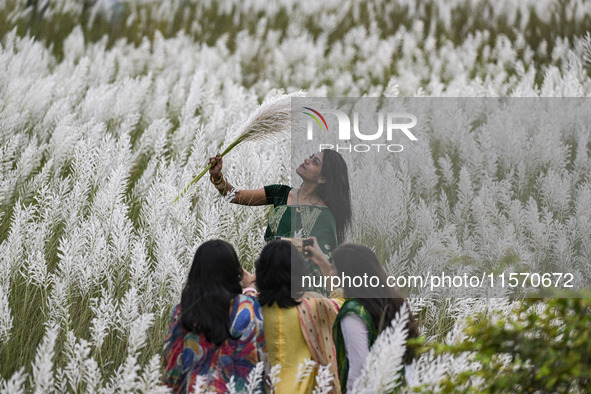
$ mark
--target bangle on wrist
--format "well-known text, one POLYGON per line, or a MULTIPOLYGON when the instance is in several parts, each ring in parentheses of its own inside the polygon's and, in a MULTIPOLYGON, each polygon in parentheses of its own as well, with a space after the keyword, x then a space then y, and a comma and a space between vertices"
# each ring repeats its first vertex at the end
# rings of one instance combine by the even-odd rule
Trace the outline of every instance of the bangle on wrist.
POLYGON ((245 294, 249 292, 255 293, 256 295, 257 291, 254 287, 247 287, 243 289, 243 294, 245 294))
POLYGON ((223 173, 220 172, 220 173, 216 180, 213 175, 214 174, 210 175, 210 179, 213 184, 219 184, 224 181, 224 177, 223 173))
POLYGON ((225 190, 227 187, 227 181, 223 175, 223 173, 220 178, 217 181, 213 179, 213 175, 211 178, 211 181, 216 189, 221 190, 225 190))
POLYGON ((226 189, 227 185, 227 183, 224 178, 224 182, 223 182, 219 184, 214 184, 214 186, 217 190, 224 191, 226 189))

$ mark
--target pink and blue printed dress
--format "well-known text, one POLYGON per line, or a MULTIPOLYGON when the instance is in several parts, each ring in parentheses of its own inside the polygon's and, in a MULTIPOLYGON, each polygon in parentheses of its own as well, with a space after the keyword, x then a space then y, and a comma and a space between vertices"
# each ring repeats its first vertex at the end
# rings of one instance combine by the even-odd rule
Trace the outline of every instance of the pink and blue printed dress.
MULTIPOLYGON (((263 356, 266 351, 263 330, 263 324, 261 308, 257 300, 252 297, 243 295, 238 295, 233 299, 230 314, 230 330, 231 336, 238 339, 228 338, 220 347, 208 342, 203 335, 188 331, 182 326, 180 304, 174 307, 164 346, 164 361, 165 367, 164 382, 176 392, 187 393, 191 392, 198 376, 204 376, 206 384, 202 389, 206 391, 221 392, 227 392, 226 383, 234 376, 235 388, 238 392, 246 390, 248 375, 256 366, 259 361, 263 361, 263 356)), ((261 379, 258 391, 264 392, 264 379, 261 379)))

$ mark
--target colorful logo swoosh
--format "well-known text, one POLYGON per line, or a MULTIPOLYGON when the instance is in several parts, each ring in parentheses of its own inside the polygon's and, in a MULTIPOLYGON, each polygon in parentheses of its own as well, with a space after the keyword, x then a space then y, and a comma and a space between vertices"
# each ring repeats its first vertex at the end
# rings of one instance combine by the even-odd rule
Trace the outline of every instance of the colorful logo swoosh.
MULTIPOLYGON (((306 109, 312 112, 318 116, 322 121, 325 127, 324 128, 327 132, 328 131, 328 127, 326 122, 323 116, 317 111, 309 107, 303 107, 306 109)), ((317 117, 312 114, 308 112, 302 112, 305 114, 313 118, 318 124, 321 130, 323 129, 323 126, 322 125, 317 117)))

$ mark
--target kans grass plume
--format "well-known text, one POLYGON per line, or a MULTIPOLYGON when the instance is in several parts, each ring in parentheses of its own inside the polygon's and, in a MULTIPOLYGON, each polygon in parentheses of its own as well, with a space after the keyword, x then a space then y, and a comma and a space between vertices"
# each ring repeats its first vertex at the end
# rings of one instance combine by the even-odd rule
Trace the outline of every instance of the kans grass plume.
MULTIPOLYGON (((304 96, 302 91, 280 96, 264 102, 248 119, 243 126, 238 138, 231 143, 220 155, 222 158, 239 144, 250 141, 273 141, 290 130, 291 122, 291 98, 304 96)), ((209 164, 194 178, 193 178, 175 199, 174 202, 178 201, 188 190, 191 186, 199 181, 213 165, 209 164)))

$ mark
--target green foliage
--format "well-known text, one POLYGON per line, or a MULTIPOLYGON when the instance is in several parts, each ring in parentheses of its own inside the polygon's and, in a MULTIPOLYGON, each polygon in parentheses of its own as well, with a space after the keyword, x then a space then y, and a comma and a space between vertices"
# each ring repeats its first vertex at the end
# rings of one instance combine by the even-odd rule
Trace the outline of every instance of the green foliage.
POLYGON ((464 331, 470 338, 461 343, 450 345, 437 344, 428 346, 435 348, 439 354, 459 355, 469 351, 480 366, 441 381, 441 388, 446 391, 455 391, 463 387, 466 392, 562 392, 577 390, 588 393, 591 389, 591 298, 554 298, 552 299, 527 299, 519 303, 512 315, 486 314, 482 313, 470 318, 464 331), (482 379, 482 385, 472 386, 477 379, 482 379))

